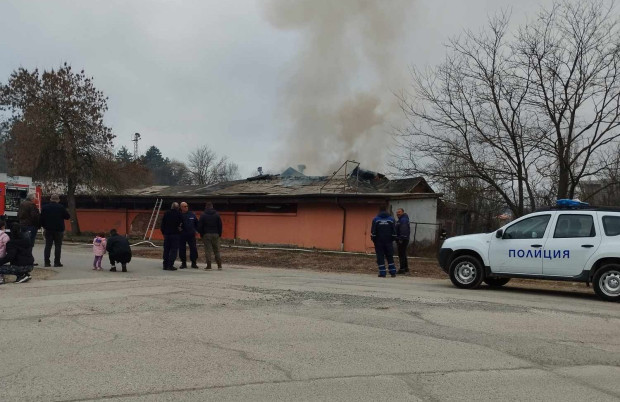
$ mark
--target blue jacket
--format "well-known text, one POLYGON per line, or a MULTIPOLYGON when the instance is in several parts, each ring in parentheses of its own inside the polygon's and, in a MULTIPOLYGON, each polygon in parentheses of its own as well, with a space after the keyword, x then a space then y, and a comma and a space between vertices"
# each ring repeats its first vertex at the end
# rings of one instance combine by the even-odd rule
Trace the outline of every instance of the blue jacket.
POLYGON ((410 238, 410 223, 408 215, 405 212, 398 220, 397 224, 396 225, 396 231, 398 239, 407 240, 411 239, 410 238))
POLYGON ((192 236, 196 233, 198 225, 198 221, 196 216, 192 211, 188 211, 182 214, 183 224, 183 234, 192 236))
POLYGON ((385 242, 390 242, 396 240, 395 221, 393 217, 384 211, 385 212, 381 212, 373 219, 371 229, 371 238, 374 242, 378 241, 385 242))

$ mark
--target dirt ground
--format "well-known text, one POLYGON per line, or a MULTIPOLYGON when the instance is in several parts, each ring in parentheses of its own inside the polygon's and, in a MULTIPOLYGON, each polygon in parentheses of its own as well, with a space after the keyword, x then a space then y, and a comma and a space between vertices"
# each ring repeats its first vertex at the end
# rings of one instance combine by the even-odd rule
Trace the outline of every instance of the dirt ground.
POLYGON ((57 274, 57 272, 51 269, 39 268, 35 268, 32 272, 31 274, 33 278, 33 279, 42 280, 48 279, 52 277, 57 274))
MULTIPOLYGON (((248 266, 294 269, 302 269, 326 272, 342 272, 377 275, 377 267, 374 255, 344 254, 315 251, 304 251, 244 248, 223 246, 221 252, 222 259, 225 264, 248 266)), ((512 279, 509 286, 546 290, 558 290, 582 293, 593 293, 592 289, 583 283, 516 279, 512 279)), ((440 269, 435 259, 423 258, 409 258, 409 266, 412 277, 443 279, 448 280, 448 276, 440 269)), ((152 258, 161 258, 162 249, 142 248, 134 248, 134 255, 152 258)), ((199 248, 199 265, 204 265, 205 261, 203 251, 199 248)), ((396 262, 398 267, 398 258, 396 262)))
MULTIPOLYGON (((239 265, 294 269, 304 269, 327 272, 376 273, 377 268, 374 255, 345 254, 329 253, 314 251, 297 251, 265 249, 222 247, 221 254, 223 261, 228 264, 239 265)), ((429 278, 448 278, 439 268, 435 260, 411 258, 409 264, 412 275, 429 278)), ((133 254, 146 257, 161 258, 162 249, 136 249, 133 254)), ((202 250, 199 250, 199 263, 204 264, 205 259, 202 250)))
MULTIPOLYGON (((57 272, 51 269, 47 269, 35 267, 35 268, 31 273, 32 278, 35 280, 44 280, 49 279, 52 277, 57 274, 57 272)), ((5 280, 9 283, 15 281, 16 276, 12 275, 5 275, 5 280)))

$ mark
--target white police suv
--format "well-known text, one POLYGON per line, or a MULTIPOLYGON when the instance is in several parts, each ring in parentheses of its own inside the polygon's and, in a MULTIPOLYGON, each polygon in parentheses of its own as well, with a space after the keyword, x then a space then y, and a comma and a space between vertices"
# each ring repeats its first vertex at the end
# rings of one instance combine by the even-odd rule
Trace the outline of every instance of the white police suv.
POLYGON ((455 286, 461 288, 477 288, 483 281, 490 286, 503 286, 512 278, 541 279, 592 283, 597 295, 607 301, 620 301, 620 208, 591 207, 587 204, 571 200, 558 200, 558 206, 520 217, 492 233, 460 236, 449 238, 443 244, 438 257, 440 266, 448 275, 455 286))

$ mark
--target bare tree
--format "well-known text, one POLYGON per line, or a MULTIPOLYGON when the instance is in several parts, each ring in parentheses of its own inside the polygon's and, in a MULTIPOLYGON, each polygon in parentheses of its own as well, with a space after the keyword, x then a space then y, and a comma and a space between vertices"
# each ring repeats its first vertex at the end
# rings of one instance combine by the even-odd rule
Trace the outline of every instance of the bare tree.
POLYGON ((478 178, 472 177, 459 177, 463 175, 456 173, 461 169, 460 165, 451 160, 445 160, 443 163, 443 170, 452 172, 448 178, 440 180, 435 183, 435 189, 444 194, 444 199, 450 203, 460 206, 466 206, 465 210, 468 212, 468 218, 461 230, 465 233, 488 231, 495 229, 498 223, 498 216, 504 213, 506 208, 505 203, 501 196, 486 183, 478 178))
POLYGON ((512 61, 513 52, 506 39, 507 14, 490 20, 489 31, 481 34, 467 32, 463 38, 451 41, 449 47, 450 51, 446 61, 434 70, 412 72, 414 87, 413 95, 401 94, 400 99, 402 108, 409 120, 409 126, 401 132, 402 148, 407 150, 398 167, 407 174, 421 174, 433 181, 475 179, 479 180, 498 193, 515 216, 521 216, 527 210, 536 207, 536 198, 531 179, 540 153, 536 141, 530 141, 530 129, 526 122, 532 117, 523 105, 530 88, 527 82, 523 83, 519 74, 531 74, 528 70, 522 71, 512 61), (445 161, 450 161, 454 168, 445 170, 445 161))
POLYGON ((402 94, 399 99, 410 124, 400 134, 401 145, 405 151, 395 165, 403 172, 424 175, 434 181, 476 178, 499 194, 515 216, 520 216, 556 195, 561 198, 573 197, 580 180, 595 175, 605 167, 602 148, 618 139, 620 83, 618 77, 620 42, 616 21, 611 14, 611 7, 595 0, 559 3, 549 10, 543 10, 531 24, 521 27, 513 37, 507 33, 509 18, 506 13, 490 19, 487 29, 479 33, 466 32, 463 37, 450 42, 446 61, 433 70, 412 72, 414 87, 413 94, 402 94), (443 169, 445 160, 451 160, 459 169, 443 169))
POLYGON ((598 173, 596 176, 580 181, 578 193, 580 199, 584 201, 598 205, 612 205, 616 206, 620 205, 620 145, 608 149, 603 171, 598 173))
POLYGON ((620 32, 613 2, 590 0, 558 3, 549 10, 542 10, 534 22, 521 28, 515 43, 518 64, 532 69, 533 74, 529 75, 531 90, 526 101, 537 117, 537 130, 540 134, 543 150, 557 163, 557 198, 573 198, 580 181, 585 178, 595 176, 605 169, 604 148, 618 139, 620 122, 620 32))
POLYGON ((9 164, 13 173, 33 176, 36 180, 60 182, 66 189, 72 229, 75 234, 80 232, 76 213, 75 194, 78 187, 91 185, 100 170, 98 162, 111 156, 111 147, 114 136, 109 128, 103 123, 103 116, 107 108, 107 99, 102 92, 96 89, 91 78, 86 76, 84 71, 75 72, 66 63, 57 70, 39 72, 38 70, 30 71, 20 68, 12 73, 6 85, 0 85, 0 109, 8 112, 8 133, 7 144, 9 164))
POLYGON ((169 170, 170 184, 175 185, 187 185, 192 184, 191 174, 187 166, 182 162, 175 160, 173 160, 168 163, 167 167, 169 170))
POLYGON ((107 193, 122 193, 125 189, 141 186, 153 184, 153 178, 150 170, 136 160, 125 161, 121 160, 117 157, 111 155, 106 157, 102 157, 97 160, 98 169, 94 174, 91 182, 88 187, 90 192, 106 194, 107 193))
POLYGON ((240 178, 238 167, 235 163, 229 161, 227 157, 224 156, 220 158, 211 171, 210 178, 210 183, 215 183, 233 180, 240 178))
POLYGON ((216 153, 206 145, 203 145, 190 153, 188 159, 190 173, 195 184, 203 185, 210 184, 210 175, 213 168, 216 163, 217 159, 216 153))
POLYGON ((204 185, 237 179, 239 177, 238 166, 234 163, 229 161, 225 156, 218 158, 215 152, 205 145, 195 150, 190 153, 188 158, 189 166, 189 170, 192 180, 195 184, 204 185))

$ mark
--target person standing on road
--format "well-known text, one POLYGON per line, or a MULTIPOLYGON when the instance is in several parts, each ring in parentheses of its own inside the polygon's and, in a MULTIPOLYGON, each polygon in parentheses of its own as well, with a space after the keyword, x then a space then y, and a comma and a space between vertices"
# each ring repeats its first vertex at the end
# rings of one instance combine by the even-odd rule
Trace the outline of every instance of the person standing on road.
POLYGON ((103 256, 106 251, 107 240, 104 233, 100 233, 93 239, 93 252, 94 256, 93 265, 93 270, 103 270, 102 266, 102 262, 103 256))
POLYGON ((393 257, 393 241, 396 240, 395 221, 393 217, 387 213, 386 208, 382 206, 379 211, 379 214, 373 219, 371 227, 371 240, 374 242, 379 272, 379 277, 385 278, 386 274, 385 259, 387 259, 390 276, 395 278, 396 274, 396 270, 393 257))
POLYGON ((400 266, 397 274, 409 274, 409 271, 407 255, 407 250, 410 239, 410 223, 408 215, 404 212, 403 208, 398 208, 396 212, 398 220, 396 224, 397 246, 398 250, 399 264, 400 266))
POLYGON ((61 250, 65 227, 64 220, 70 219, 70 215, 64 206, 58 202, 61 200, 58 194, 53 194, 50 198, 50 203, 45 204, 42 208, 40 219, 40 223, 44 230, 45 245, 44 252, 44 259, 45 267, 51 267, 50 258, 52 244, 54 244, 54 267, 62 267, 61 258, 61 250))
POLYGON ((30 239, 32 247, 34 247, 37 232, 40 227, 40 212, 34 202, 35 194, 29 193, 24 201, 21 202, 19 208, 17 216, 20 225, 26 236, 30 239))
POLYGON ((206 202, 205 210, 201 215, 199 220, 198 229, 203 242, 207 264, 204 270, 210 270, 212 262, 211 257, 211 252, 213 252, 219 270, 222 270, 222 263, 220 253, 220 240, 222 233, 222 221, 220 216, 214 208, 212 202, 206 202))
POLYGON ((163 264, 163 269, 173 271, 178 269, 173 266, 178 254, 180 235, 183 230, 183 220, 181 212, 179 210, 179 205, 177 202, 173 202, 170 209, 163 216, 160 229, 164 237, 163 264))
POLYGON ((111 266, 110 271, 113 272, 117 272, 116 267, 116 263, 119 262, 122 268, 122 272, 127 272, 126 264, 130 262, 132 257, 132 253, 130 245, 126 237, 119 235, 116 229, 110 229, 110 236, 107 240, 106 246, 106 250, 108 253, 111 266))
MULTIPOLYGON (((6 224, 4 220, 0 219, 0 261, 2 261, 6 255, 7 254, 6 250, 6 246, 10 239, 9 235, 5 232, 5 230, 6 224)), ((1 273, 0 276, 0 284, 3 284, 5 281, 4 277, 1 273)))
POLYGON ((189 248, 189 255, 191 263, 191 267, 196 269, 198 268, 197 263, 198 254, 196 244, 196 235, 198 222, 195 214, 189 210, 187 202, 181 202, 180 206, 183 219, 183 231, 181 234, 179 255, 181 262, 181 269, 187 268, 186 261, 187 263, 187 245, 189 248))

